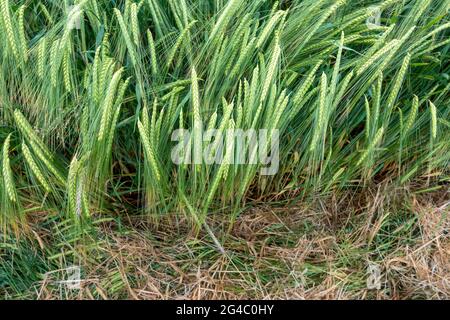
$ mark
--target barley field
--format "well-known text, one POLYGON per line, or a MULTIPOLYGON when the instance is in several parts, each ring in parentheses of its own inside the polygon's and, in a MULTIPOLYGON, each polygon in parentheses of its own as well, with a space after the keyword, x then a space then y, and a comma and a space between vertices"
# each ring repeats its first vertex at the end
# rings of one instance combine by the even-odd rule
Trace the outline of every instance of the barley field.
POLYGON ((0 0, 0 299, 10 299, 383 299, 450 299, 450 17, 450 0, 105 0, 0 0), (235 132, 273 132, 265 145, 244 140, 244 150, 231 147, 236 140, 235 132), (379 285, 370 287, 367 273, 374 264, 380 270, 379 285), (179 132, 190 132, 184 145, 173 139, 179 132), (63 285, 74 269, 78 275, 72 286, 63 285), (209 130, 225 139, 204 139, 209 130), (257 156, 266 147, 272 150, 266 159, 257 156), (220 161, 209 161, 220 151, 220 161))

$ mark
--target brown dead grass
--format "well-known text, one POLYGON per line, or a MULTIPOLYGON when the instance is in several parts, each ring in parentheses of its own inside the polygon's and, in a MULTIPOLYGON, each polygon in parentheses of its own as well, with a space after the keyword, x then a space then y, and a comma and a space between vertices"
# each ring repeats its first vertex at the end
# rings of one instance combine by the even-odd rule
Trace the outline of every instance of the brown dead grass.
MULTIPOLYGON (((138 219, 131 222, 126 232, 119 232, 115 224, 102 224, 102 243, 86 269, 82 287, 75 298, 89 299, 286 299, 450 299, 450 219, 448 215, 450 204, 448 192, 424 196, 384 189, 380 187, 364 194, 342 196, 317 201, 307 207, 277 208, 265 206, 252 209, 240 216, 228 235, 226 231, 228 227, 222 216, 214 216, 207 222, 227 252, 227 256, 222 256, 206 233, 195 234, 187 221, 173 218, 160 221, 158 226, 138 219), (377 263, 382 269, 382 290, 368 290, 366 283, 368 263, 377 263)), ((44 282, 39 293, 40 299, 52 299, 57 292, 44 282)))

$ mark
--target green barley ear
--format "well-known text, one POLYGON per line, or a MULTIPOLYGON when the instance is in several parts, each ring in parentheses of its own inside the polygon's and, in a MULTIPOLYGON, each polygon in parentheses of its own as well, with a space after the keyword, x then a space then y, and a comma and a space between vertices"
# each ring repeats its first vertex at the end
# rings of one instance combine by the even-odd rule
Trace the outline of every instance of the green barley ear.
POLYGON ((61 40, 57 39, 53 41, 50 53, 50 78, 53 88, 57 87, 58 81, 57 83, 58 77, 58 73, 60 65, 59 66, 59 61, 57 61, 58 54, 60 45, 60 41, 61 40))
POLYGON ((34 131, 31 125, 20 111, 20 110, 16 109, 14 112, 14 119, 17 126, 23 135, 30 141, 31 141, 44 152, 47 158, 51 158, 51 154, 47 147, 46 147, 44 143, 37 135, 34 131))
POLYGON ((351 72, 347 74, 340 84, 340 86, 339 90, 334 98, 333 109, 334 110, 338 105, 341 101, 341 100, 344 96, 348 88, 348 86, 354 75, 354 71, 352 70, 351 72))
POLYGON ((133 3, 131 6, 131 13, 130 11, 131 19, 132 33, 134 42, 137 47, 139 45, 140 33, 139 29, 138 12, 138 8, 136 3, 133 3))
POLYGON ((77 208, 77 193, 78 179, 79 161, 75 155, 70 164, 69 171, 67 179, 68 201, 69 215, 71 217, 76 221, 78 221, 77 208))
POLYGON ((14 115, 15 122, 20 131, 30 144, 31 149, 32 148, 36 155, 43 163, 47 168, 56 178, 61 184, 65 184, 65 180, 63 176, 60 172, 52 162, 53 158, 52 154, 44 143, 37 135, 34 131, 29 123, 20 111, 16 108, 14 115))
POLYGON ((330 6, 328 10, 324 11, 320 18, 312 27, 308 32, 305 39, 302 41, 302 45, 296 50, 301 50, 305 44, 307 44, 320 28, 326 21, 329 17, 335 13, 339 8, 345 4, 347 0, 338 0, 331 6, 330 6))
POLYGON ((45 18, 48 22, 51 25, 55 24, 54 23, 53 19, 51 15, 48 10, 42 2, 40 0, 39 4, 38 4, 42 13, 45 17, 45 18))
POLYGON ((44 154, 43 150, 36 145, 34 141, 30 141, 30 145, 33 150, 38 158, 39 158, 51 173, 55 176, 59 183, 64 184, 65 184, 66 181, 60 172, 47 156, 44 154))
POLYGON ((387 101, 386 104, 387 110, 391 110, 393 108, 395 101, 397 98, 401 87, 405 77, 407 70, 408 69, 411 57, 409 53, 408 53, 404 59, 402 65, 398 74, 395 80, 394 85, 391 91, 387 101))
POLYGON ((281 48, 279 44, 278 38, 277 38, 273 52, 271 58, 264 83, 261 95, 260 100, 261 103, 265 101, 266 98, 270 88, 273 83, 273 79, 275 75, 281 51, 281 48))
POLYGON ((157 181, 161 181, 161 176, 155 156, 154 152, 151 146, 148 135, 146 131, 141 122, 142 121, 138 121, 138 128, 141 139, 141 141, 144 147, 145 154, 147 158, 147 161, 150 165, 151 170, 153 173, 157 181))
POLYGON ((396 25, 392 24, 383 34, 373 45, 365 54, 365 57, 361 60, 360 65, 364 64, 365 63, 374 56, 375 53, 382 47, 390 33, 393 31, 396 25))
POLYGON ((109 37, 110 37, 109 33, 105 33, 104 37, 103 38, 101 47, 102 55, 102 60, 105 61, 106 59, 110 54, 110 46, 109 37))
POLYGON ((195 68, 192 68, 191 75, 191 97, 193 113, 193 139, 194 155, 195 163, 199 163, 202 158, 201 152, 202 154, 202 120, 200 110, 200 102, 198 80, 197 73, 195 68))
POLYGON ((22 142, 22 149, 25 160, 32 172, 35 176, 36 178, 43 187, 45 189, 46 193, 50 193, 51 191, 50 185, 49 185, 44 176, 44 175, 34 160, 30 150, 24 142, 22 142))
POLYGON ((28 47, 27 43, 26 36, 24 21, 24 14, 26 6, 27 5, 23 5, 19 8, 18 15, 19 32, 20 46, 20 51, 22 52, 23 58, 23 59, 26 63, 28 59, 28 47))
POLYGON ((384 133, 384 127, 381 127, 377 132, 372 142, 369 146, 369 147, 362 155, 358 161, 356 165, 356 166, 360 166, 367 158, 372 151, 376 148, 381 141, 383 137, 384 133))
POLYGON ((317 71, 323 62, 321 59, 313 68, 308 74, 306 78, 297 92, 294 96, 293 99, 293 109, 290 114, 289 118, 290 122, 295 116, 301 108, 303 106, 302 102, 305 96, 311 87, 315 79, 317 71))
POLYGON ((233 158, 236 151, 234 147, 234 144, 235 140, 234 135, 235 123, 233 119, 231 119, 229 123, 228 128, 226 132, 226 149, 227 151, 224 159, 223 160, 223 166, 224 166, 222 175, 221 179, 225 180, 228 178, 229 170, 232 163, 233 158))
POLYGON ((91 94, 93 99, 96 104, 98 103, 100 99, 100 95, 101 85, 99 77, 100 57, 100 53, 101 47, 98 47, 95 52, 94 59, 92 66, 92 83, 91 94))
POLYGON ((2 160, 2 173, 7 194, 11 202, 17 202, 17 195, 12 172, 10 165, 9 151, 10 147, 11 135, 10 133, 5 140, 3 145, 2 160))
POLYGON ((370 58, 357 70, 356 75, 359 76, 363 73, 369 68, 380 58, 390 52, 396 47, 397 47, 400 42, 400 41, 395 39, 390 42, 381 49, 370 58))
POLYGON ((285 91, 283 91, 278 102, 277 103, 274 115, 273 116, 272 120, 269 126, 272 129, 279 129, 280 121, 282 117, 283 116, 289 102, 289 96, 285 94, 285 91))
POLYGON ((63 56, 63 68, 64 84, 66 89, 70 94, 72 88, 71 83, 70 64, 70 51, 68 50, 66 50, 63 56))
POLYGON ((123 70, 122 68, 116 71, 109 85, 106 97, 102 106, 103 111, 101 119, 99 132, 98 135, 98 141, 102 141, 104 139, 107 129, 109 125, 109 121, 111 118, 111 109, 113 105, 114 98, 116 95, 117 88, 119 84, 123 70))
POLYGON ((316 116, 316 120, 315 124, 313 137, 310 149, 311 152, 316 150, 318 142, 323 131, 324 127, 325 116, 326 108, 326 101, 328 85, 327 82, 327 77, 325 73, 322 73, 320 89, 319 103, 319 107, 316 116))
POLYGON ((159 73, 157 60, 155 43, 154 40, 153 36, 150 30, 147 30, 147 37, 150 51, 151 63, 151 69, 154 76, 155 76, 159 73))
POLYGON ((190 23, 182 32, 175 43, 172 49, 169 53, 167 60, 167 64, 166 65, 168 69, 171 66, 174 59, 176 53, 183 42, 183 41, 188 34, 189 30, 197 21, 194 21, 190 23))
POLYGON ((419 106, 419 100, 417 96, 415 94, 414 96, 411 110, 405 125, 404 130, 405 134, 409 132, 409 131, 412 127, 416 119, 419 106))
POLYGON ((4 28, 5 26, 6 37, 8 41, 11 50, 16 60, 20 59, 18 44, 16 43, 15 32, 10 12, 10 9, 9 0, 0 0, 0 10, 2 17, 4 28))
POLYGON ((283 16, 287 15, 285 11, 278 11, 269 21, 261 33, 256 44, 256 48, 260 48, 266 41, 270 34, 274 29, 276 25, 280 20, 283 16))
POLYGON ((335 64, 332 75, 330 87, 330 97, 334 97, 338 81, 340 71, 342 56, 342 54, 344 46, 345 36, 344 32, 342 32, 341 35, 338 52, 335 64))
POLYGON ((371 119, 370 114, 371 116, 370 106, 369 102, 366 96, 365 97, 366 118, 366 128, 365 132, 366 134, 366 138, 369 139, 371 130, 371 119))
POLYGON ((256 38, 251 39, 247 46, 245 46, 240 54, 239 58, 235 65, 231 71, 230 74, 230 78, 233 78, 239 74, 240 69, 246 60, 250 57, 253 52, 253 51, 255 39, 256 38))
MULTIPOLYGON (((150 126, 146 128, 148 132, 150 135, 150 142, 152 145, 156 145, 157 144, 156 137, 156 128, 158 109, 158 99, 156 96, 153 101, 152 108, 152 113, 150 121, 150 126)), ((146 119, 142 120, 145 121, 146 121, 146 119)))
POLYGON ((38 47, 38 59, 37 63, 38 75, 40 79, 44 79, 44 75, 46 63, 46 53, 47 39, 44 35, 39 42, 38 47))
POLYGON ((241 4, 242 0, 230 0, 217 21, 212 30, 209 37, 210 41, 215 41, 219 39, 219 35, 221 34, 228 24, 228 23, 235 12, 239 6, 241 4))
POLYGON ((436 139, 437 137, 437 129, 438 131, 437 123, 437 110, 435 105, 430 101, 429 102, 430 106, 431 124, 431 135, 433 139, 436 139))
POLYGON ((131 59, 134 66, 137 66, 137 60, 135 50, 131 39, 129 34, 127 30, 127 28, 122 15, 120 11, 116 8, 114 8, 114 12, 119 23, 120 28, 131 59))

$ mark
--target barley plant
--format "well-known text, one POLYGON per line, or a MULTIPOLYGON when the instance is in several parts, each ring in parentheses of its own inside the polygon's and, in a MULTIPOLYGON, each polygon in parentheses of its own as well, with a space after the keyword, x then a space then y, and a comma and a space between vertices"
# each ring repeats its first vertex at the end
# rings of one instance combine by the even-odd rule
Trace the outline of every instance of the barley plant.
MULTIPOLYGON (((0 238, 34 238, 32 226, 55 227, 63 242, 54 250, 55 260, 86 259, 99 221, 135 219, 150 220, 153 224, 168 216, 187 219, 194 230, 206 230, 220 248, 220 242, 207 225, 207 216, 217 213, 232 223, 244 210, 260 203, 282 203, 287 206, 308 202, 313 198, 350 191, 364 193, 366 189, 382 181, 398 187, 448 188, 450 167, 450 20, 448 0, 277 0, 212 0, 63 0, 0 0, 0 197, 0 238), (202 132, 215 128, 231 141, 230 129, 254 130, 277 129, 279 133, 279 168, 275 175, 261 175, 264 163, 238 163, 232 161, 238 151, 226 147, 223 162, 210 164, 204 161, 202 132), (172 134, 179 128, 191 132, 188 146, 197 162, 174 163, 172 134), (383 13, 379 25, 369 25, 367 21, 374 5, 383 13)), ((248 158, 258 153, 257 146, 248 143, 248 158)), ((210 154, 221 147, 217 141, 210 144, 210 154)))

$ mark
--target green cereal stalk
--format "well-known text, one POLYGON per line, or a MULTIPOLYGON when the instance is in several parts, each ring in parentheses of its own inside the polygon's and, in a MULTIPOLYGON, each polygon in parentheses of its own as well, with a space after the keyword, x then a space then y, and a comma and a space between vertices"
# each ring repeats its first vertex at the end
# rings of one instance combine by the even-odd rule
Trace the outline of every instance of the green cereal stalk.
POLYGON ((166 108, 167 107, 163 107, 160 112, 160 114, 156 123, 155 130, 155 136, 156 146, 159 142, 160 144, 160 137, 162 125, 163 119, 164 121, 164 116, 166 108))
MULTIPOLYGON (((218 135, 222 136, 229 124, 231 113, 232 115, 233 108, 233 104, 229 105, 223 97, 222 104, 223 102, 224 112, 219 127, 217 131, 218 135)), ((209 158, 210 159, 214 157, 219 145, 219 139, 215 139, 211 145, 210 146, 210 151, 208 159, 209 158)))
POLYGON ((343 31, 341 34, 341 38, 340 42, 337 56, 335 64, 333 71, 331 82, 330 96, 333 98, 335 93, 339 76, 339 73, 341 64, 343 47, 344 47, 345 35, 343 31))
POLYGON ((149 112, 147 107, 146 104, 143 108, 142 112, 141 121, 143 124, 143 126, 147 135, 151 134, 150 133, 150 127, 149 112))
POLYGON ((207 210, 214 197, 219 186, 221 181, 226 179, 225 173, 228 173, 228 171, 230 159, 233 155, 231 154, 232 148, 228 149, 225 155, 225 161, 223 161, 219 168, 209 189, 209 191, 206 197, 206 201, 204 206, 205 210, 207 210))
POLYGON ((115 65, 111 58, 106 58, 106 60, 102 61, 101 60, 102 65, 98 78, 97 94, 98 100, 99 102, 103 97, 104 99, 104 94, 107 93, 107 87, 112 77, 112 73, 114 69, 115 65))
POLYGON ((156 139, 156 127, 157 117, 158 103, 158 99, 155 97, 153 101, 152 110, 152 114, 150 122, 150 127, 147 126, 146 128, 150 135, 150 140, 151 144, 155 144, 155 146, 157 142, 156 139))
POLYGON ((210 118, 209 123, 208 121, 207 129, 205 130, 209 131, 215 129, 215 128, 217 121, 217 111, 215 111, 210 118))

